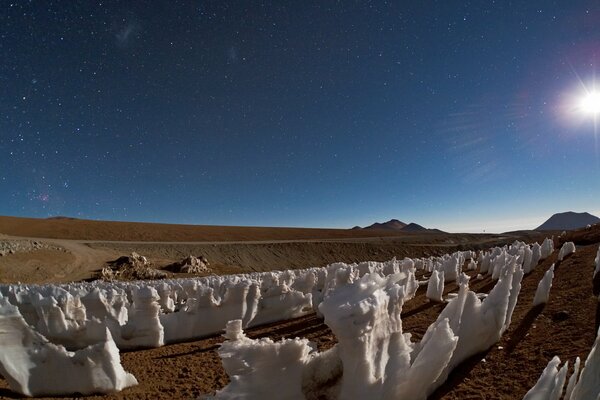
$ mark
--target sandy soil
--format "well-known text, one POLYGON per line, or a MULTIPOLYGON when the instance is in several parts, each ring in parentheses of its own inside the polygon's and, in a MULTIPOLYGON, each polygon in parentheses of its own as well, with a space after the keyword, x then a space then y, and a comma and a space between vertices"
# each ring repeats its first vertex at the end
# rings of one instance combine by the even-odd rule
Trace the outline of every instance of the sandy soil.
POLYGON ((528 241, 543 239, 544 235, 531 232, 497 235, 414 233, 399 234, 386 231, 365 231, 322 229, 223 227, 150 224, 59 219, 37 219, 0 217, 0 242, 27 238, 46 244, 48 248, 44 251, 37 250, 0 256, 0 282, 55 283, 89 279, 109 261, 136 252, 147 257, 155 267, 162 268, 190 255, 207 257, 211 265, 208 273, 223 274, 324 266, 336 261, 351 262, 368 260, 383 261, 396 257, 416 257, 443 254, 457 250, 486 248, 511 242, 517 238, 528 241))
POLYGON ((101 221, 63 218, 59 219, 41 219, 0 216, 0 233, 16 236, 95 241, 139 241, 162 242, 204 242, 227 241, 247 241, 317 239, 369 237, 411 235, 387 230, 373 231, 367 230, 290 228, 218 226, 200 225, 186 225, 101 221))

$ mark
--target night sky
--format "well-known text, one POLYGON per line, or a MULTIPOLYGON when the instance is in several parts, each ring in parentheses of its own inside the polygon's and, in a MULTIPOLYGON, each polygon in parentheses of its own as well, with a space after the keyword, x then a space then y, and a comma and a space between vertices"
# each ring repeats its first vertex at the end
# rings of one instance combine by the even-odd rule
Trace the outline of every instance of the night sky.
POLYGON ((594 116, 577 108, 585 91, 592 91, 600 57, 600 3, 596 1, 421 1, 373 2, 293 1, 287 2, 169 1, 39 1, 0 2, 0 215, 43 217, 60 215, 96 219, 227 225, 350 227, 393 218, 447 230, 496 231, 536 227, 554 212, 573 210, 600 214, 600 162, 594 116))

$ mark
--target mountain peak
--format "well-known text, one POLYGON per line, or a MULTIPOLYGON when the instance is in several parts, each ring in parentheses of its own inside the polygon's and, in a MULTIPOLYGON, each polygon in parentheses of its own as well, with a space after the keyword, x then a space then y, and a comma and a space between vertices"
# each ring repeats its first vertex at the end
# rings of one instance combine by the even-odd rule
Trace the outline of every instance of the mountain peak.
POLYGON ((396 230, 400 230, 406 226, 408 225, 405 223, 396 219, 392 219, 388 221, 383 223, 379 223, 377 222, 371 225, 364 228, 365 229, 375 229, 396 230))
POLYGON ((442 233, 444 232, 437 229, 430 229, 423 227, 423 226, 413 222, 407 224, 397 219, 390 219, 389 221, 381 223, 377 222, 371 225, 361 228, 360 226, 356 226, 350 229, 357 230, 355 229, 374 230, 384 230, 401 232, 410 233, 442 233))
POLYGON ((586 212, 579 213, 571 211, 566 211, 568 212, 557 213, 553 215, 535 230, 570 230, 582 228, 588 225, 592 225, 600 222, 600 218, 597 217, 586 212))
POLYGON ((402 229, 403 232, 424 232, 428 231, 428 229, 420 225, 413 222, 414 223, 410 223, 403 228, 402 229))

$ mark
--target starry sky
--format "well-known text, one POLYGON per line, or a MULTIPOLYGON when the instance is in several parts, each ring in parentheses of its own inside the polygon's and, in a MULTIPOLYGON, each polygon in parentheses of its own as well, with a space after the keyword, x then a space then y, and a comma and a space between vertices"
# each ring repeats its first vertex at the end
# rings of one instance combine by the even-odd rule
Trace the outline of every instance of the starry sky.
POLYGON ((348 227, 394 218, 451 231, 501 231, 536 227, 554 212, 572 210, 600 214, 600 160, 595 115, 584 115, 575 107, 583 92, 592 90, 600 56, 600 4, 596 1, 286 1, 176 1, 2 1, 0 7, 0 215, 43 217, 59 215, 95 219, 225 225, 348 227))

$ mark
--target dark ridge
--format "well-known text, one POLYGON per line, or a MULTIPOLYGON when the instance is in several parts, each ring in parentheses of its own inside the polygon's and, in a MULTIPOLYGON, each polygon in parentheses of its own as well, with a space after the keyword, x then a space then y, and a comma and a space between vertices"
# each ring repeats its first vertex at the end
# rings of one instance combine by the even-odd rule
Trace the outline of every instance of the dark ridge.
POLYGON ((600 218, 597 217, 586 212, 579 213, 568 211, 569 212, 558 213, 554 214, 546 221, 535 230, 573 230, 585 227, 588 225, 593 225, 600 222, 600 218))
POLYGON ((392 219, 388 221, 383 223, 379 223, 377 222, 367 227, 366 227, 362 229, 394 230, 398 231, 403 230, 401 229, 408 225, 407 224, 403 222, 396 219, 392 219))

